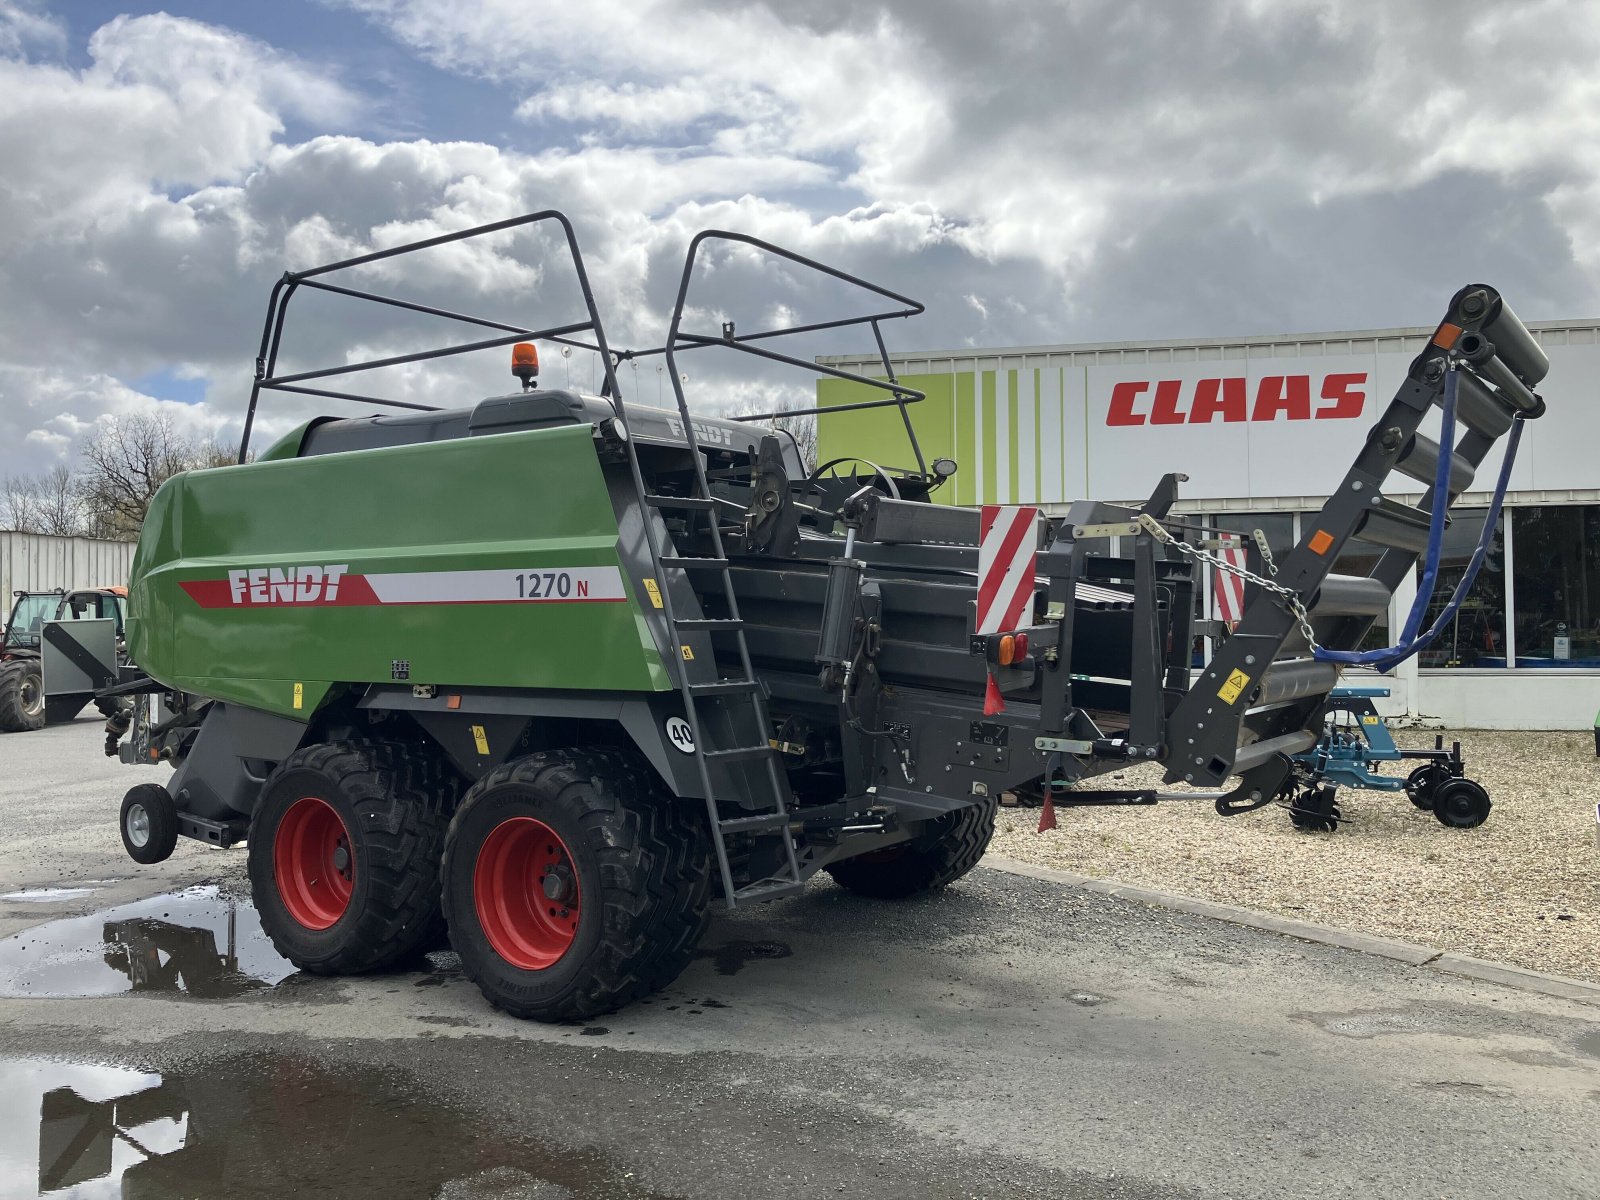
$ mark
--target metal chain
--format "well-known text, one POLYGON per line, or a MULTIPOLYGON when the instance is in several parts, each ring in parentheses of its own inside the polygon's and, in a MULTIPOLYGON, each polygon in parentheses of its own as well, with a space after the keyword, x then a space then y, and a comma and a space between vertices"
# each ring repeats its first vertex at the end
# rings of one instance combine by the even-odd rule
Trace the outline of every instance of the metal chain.
MULTIPOLYGON (((1214 568, 1253 584, 1278 597, 1297 620, 1302 634, 1313 651, 1317 648, 1314 632, 1309 621, 1309 616, 1298 594, 1291 589, 1228 561, 1219 555, 1194 546, 1176 536, 1149 514, 1139 514, 1137 524, 1159 541, 1200 562, 1209 563, 1214 568)), ((1262 545, 1264 560, 1273 574, 1277 572, 1269 551, 1262 545)))

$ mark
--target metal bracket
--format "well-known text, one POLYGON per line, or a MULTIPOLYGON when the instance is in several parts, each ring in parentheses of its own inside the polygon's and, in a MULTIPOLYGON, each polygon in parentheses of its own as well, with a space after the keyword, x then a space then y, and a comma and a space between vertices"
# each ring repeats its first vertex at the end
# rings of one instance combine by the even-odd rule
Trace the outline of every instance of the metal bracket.
POLYGON ((1034 743, 1036 749, 1049 752, 1059 752, 1076 755, 1088 755, 1092 753, 1094 748, 1093 743, 1087 740, 1067 739, 1040 736, 1035 738, 1034 743))
POLYGON ((1141 533, 1142 516, 1140 521, 1093 524, 1073 526, 1073 540, 1132 535, 1141 533))

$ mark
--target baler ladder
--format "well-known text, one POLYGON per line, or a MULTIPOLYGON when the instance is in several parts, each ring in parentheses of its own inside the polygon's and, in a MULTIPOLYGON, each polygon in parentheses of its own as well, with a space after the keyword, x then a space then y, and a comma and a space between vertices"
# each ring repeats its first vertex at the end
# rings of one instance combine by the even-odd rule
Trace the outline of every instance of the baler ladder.
POLYGON ((641 508, 670 648, 675 659, 684 711, 692 735, 693 753, 704 794, 726 902, 730 909, 740 902, 775 898, 802 890, 804 883, 790 830, 788 780, 770 740, 772 728, 762 683, 756 679, 720 528, 717 502, 711 494, 705 463, 677 372, 670 367, 683 433, 694 468, 692 492, 685 496, 658 495, 647 490, 633 437, 626 438, 631 470, 641 508), (727 846, 730 833, 782 838, 783 852, 777 872, 736 888, 727 846), (719 618, 679 617, 673 593, 688 594, 671 585, 674 576, 690 577, 690 572, 702 577, 716 575, 727 615, 719 618), (664 524, 652 510, 680 511, 690 521, 705 516, 712 556, 688 558, 677 553, 664 524), (715 654, 698 661, 682 635, 702 632, 731 638, 737 649, 737 670, 728 677, 710 678, 718 672, 715 654), (722 800, 738 800, 745 811, 734 817, 723 816, 722 800))

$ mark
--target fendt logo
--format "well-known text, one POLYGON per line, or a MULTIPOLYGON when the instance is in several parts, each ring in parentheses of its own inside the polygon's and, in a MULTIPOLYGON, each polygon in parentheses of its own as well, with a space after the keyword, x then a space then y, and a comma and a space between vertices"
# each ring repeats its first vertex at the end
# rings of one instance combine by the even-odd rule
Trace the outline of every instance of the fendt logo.
POLYGON ((1325 375, 1322 380, 1317 404, 1313 404, 1312 375, 1275 375, 1262 377, 1256 387, 1252 406, 1247 379, 1240 377, 1209 378, 1197 380, 1189 391, 1183 380, 1125 381, 1113 386, 1105 422, 1109 426, 1161 425, 1260 422, 1275 422, 1280 416, 1292 421, 1318 419, 1352 419, 1361 417, 1366 396, 1367 372, 1325 375))
POLYGON ((348 564, 325 566, 305 566, 282 568, 260 568, 228 571, 228 580, 231 602, 236 605, 267 605, 337 603, 340 580, 348 571, 348 564))

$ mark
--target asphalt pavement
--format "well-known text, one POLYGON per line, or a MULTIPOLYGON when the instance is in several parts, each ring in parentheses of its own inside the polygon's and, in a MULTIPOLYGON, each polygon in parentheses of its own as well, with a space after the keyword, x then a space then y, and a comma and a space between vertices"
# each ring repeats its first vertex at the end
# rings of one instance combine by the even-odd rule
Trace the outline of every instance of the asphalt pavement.
POLYGON ((249 908, 242 853, 184 843, 167 864, 141 869, 122 855, 115 820, 122 791, 162 773, 104 760, 95 720, 0 740, 0 1196, 285 1195, 314 1187, 333 1197, 693 1197, 1592 1197, 1600 1194, 1600 1009, 983 868, 943 893, 900 903, 865 902, 819 880, 803 896, 716 918, 695 964, 661 996, 579 1026, 520 1023, 490 1009, 443 950, 416 971, 338 980, 304 978, 270 952, 249 908))

